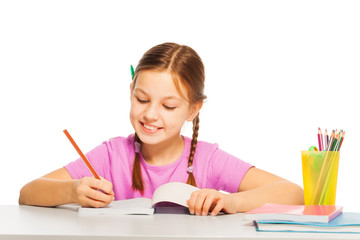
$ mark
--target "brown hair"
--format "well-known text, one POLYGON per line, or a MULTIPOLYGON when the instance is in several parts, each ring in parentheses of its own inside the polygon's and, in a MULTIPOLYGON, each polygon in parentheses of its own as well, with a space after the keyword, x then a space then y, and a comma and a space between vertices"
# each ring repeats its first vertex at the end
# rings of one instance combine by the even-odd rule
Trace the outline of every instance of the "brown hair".
MULTIPOLYGON (((201 102, 207 97, 204 94, 204 89, 205 73, 204 66, 200 57, 193 49, 185 45, 181 45, 174 43, 164 43, 153 47, 144 54, 140 60, 135 70, 133 81, 133 87, 134 87, 139 73, 145 70, 170 71, 173 77, 175 86, 176 86, 180 94, 182 94, 179 85, 179 80, 188 90, 188 96, 184 98, 189 100, 190 104, 201 102)), ((143 193, 144 189, 141 173, 140 162, 140 157, 138 152, 136 152, 132 175, 132 187, 134 191, 137 190, 143 193)), ((188 167, 192 167, 197 141, 199 126, 199 114, 193 119, 193 132, 189 157, 188 162, 188 167)), ((190 169, 187 184, 196 185, 195 179, 191 169, 190 169)), ((141 144, 141 141, 135 132, 135 141, 141 144)))

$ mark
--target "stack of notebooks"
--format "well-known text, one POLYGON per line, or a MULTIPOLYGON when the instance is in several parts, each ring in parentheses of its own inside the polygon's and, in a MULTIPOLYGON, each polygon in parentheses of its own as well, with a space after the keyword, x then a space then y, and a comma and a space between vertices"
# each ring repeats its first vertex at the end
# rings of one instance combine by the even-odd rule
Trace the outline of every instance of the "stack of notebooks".
POLYGON ((257 231, 266 232, 308 232, 315 233, 313 232, 334 233, 360 233, 360 213, 348 212, 342 212, 343 208, 340 206, 324 205, 290 205, 266 204, 265 205, 247 212, 244 216, 244 220, 249 220, 254 221, 254 224, 257 231))

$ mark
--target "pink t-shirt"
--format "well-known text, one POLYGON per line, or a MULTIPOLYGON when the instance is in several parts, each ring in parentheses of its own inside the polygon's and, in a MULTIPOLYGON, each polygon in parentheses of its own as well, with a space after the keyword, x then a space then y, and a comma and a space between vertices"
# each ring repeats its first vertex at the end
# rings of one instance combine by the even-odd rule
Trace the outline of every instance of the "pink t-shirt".
MULTIPOLYGON (((132 169, 135 156, 134 147, 134 134, 127 137, 117 137, 103 143, 86 154, 86 156, 99 175, 112 182, 116 200, 127 199, 139 197, 151 198, 155 189, 164 184, 170 182, 182 182, 186 183, 188 176, 187 170, 188 166, 188 158, 190 151, 191 138, 184 137, 185 146, 182 155, 174 162, 168 165, 156 166, 147 164, 140 153, 141 165, 141 170, 144 186, 144 195, 137 191, 132 191, 132 169)), ((237 158, 219 149, 217 144, 212 144, 202 141, 198 141, 196 149, 193 164, 193 173, 196 181, 197 187, 214 189, 226 191, 232 193, 236 192, 243 178, 252 165, 237 158)), ((65 167, 73 179, 79 179, 86 176, 93 176, 81 158, 80 158, 65 166, 65 167)))

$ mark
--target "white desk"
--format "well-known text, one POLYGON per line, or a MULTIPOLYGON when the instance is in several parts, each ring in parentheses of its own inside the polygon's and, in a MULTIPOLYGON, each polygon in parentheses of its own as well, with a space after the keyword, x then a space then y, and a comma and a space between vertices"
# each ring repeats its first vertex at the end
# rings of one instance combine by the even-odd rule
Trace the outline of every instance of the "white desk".
POLYGON ((360 239, 360 235, 356 234, 325 234, 319 233, 315 234, 301 233, 264 233, 256 232, 253 226, 248 222, 244 222, 242 219, 243 214, 222 215, 214 217, 206 216, 207 217, 182 214, 157 214, 149 216, 147 215, 132 215, 112 217, 108 216, 98 217, 79 217, 75 210, 11 205, 2 205, 0 208, 0 239, 12 240, 13 239, 34 239, 38 240, 47 239, 53 240, 62 239, 74 239, 76 240, 95 239, 169 239, 176 238, 177 240, 188 239, 288 239, 360 239))

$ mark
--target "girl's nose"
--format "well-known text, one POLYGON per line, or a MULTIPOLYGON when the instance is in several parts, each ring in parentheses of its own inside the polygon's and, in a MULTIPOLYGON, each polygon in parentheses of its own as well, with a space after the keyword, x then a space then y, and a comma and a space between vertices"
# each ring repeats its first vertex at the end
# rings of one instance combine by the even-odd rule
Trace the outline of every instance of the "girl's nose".
POLYGON ((144 116, 146 121, 149 122, 157 120, 159 116, 158 111, 159 111, 158 107, 153 104, 150 104, 146 111, 145 110, 145 114, 144 116))

